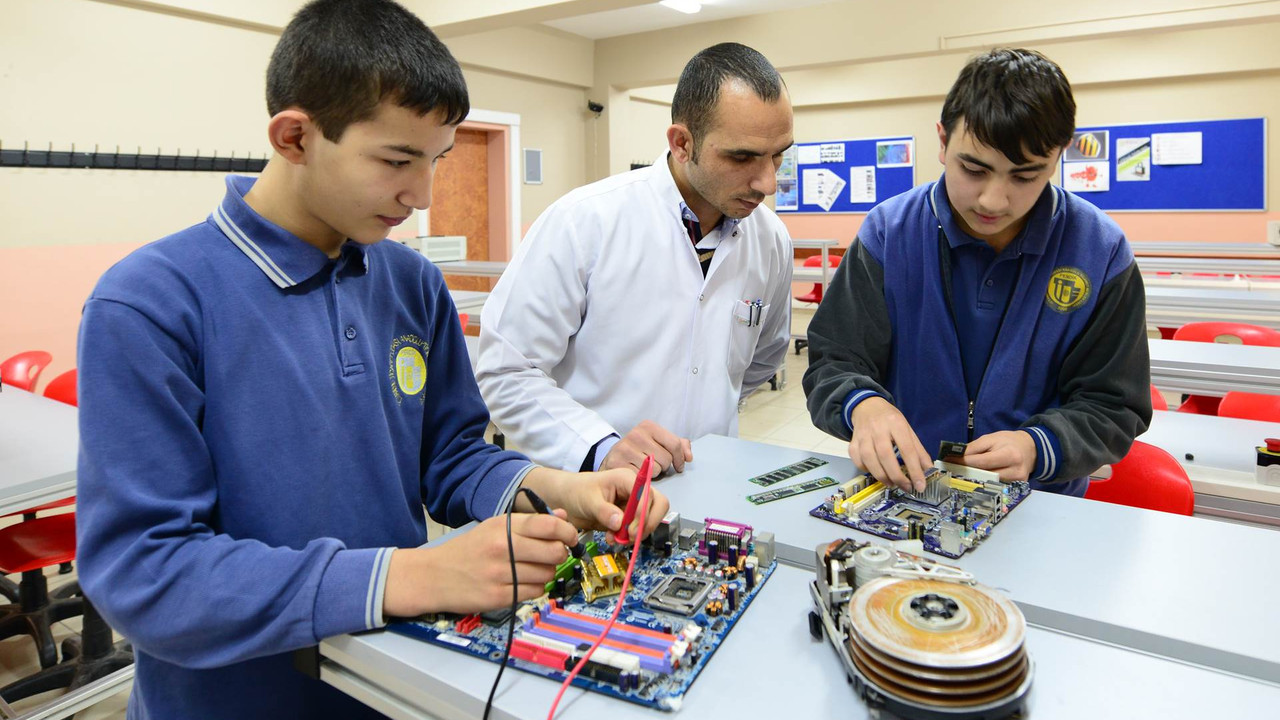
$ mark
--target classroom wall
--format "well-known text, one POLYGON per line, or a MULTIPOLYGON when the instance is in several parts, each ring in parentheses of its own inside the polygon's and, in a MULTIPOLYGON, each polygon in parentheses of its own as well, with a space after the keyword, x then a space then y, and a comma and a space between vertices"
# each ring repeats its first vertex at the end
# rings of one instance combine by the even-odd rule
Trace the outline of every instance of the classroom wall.
MULTIPOLYGON (((4 0, 0 12, 0 145, 86 149, 137 151, 260 155, 270 149, 265 140, 265 68, 280 31, 302 0, 158 0, 145 4, 111 0, 4 0)), ((56 357, 40 383, 73 366, 80 307, 102 272, 137 246, 203 220, 223 195, 224 179, 219 173, 0 168, 0 359, 27 349, 47 349, 56 357)), ((521 115, 521 145, 544 150, 544 184, 521 186, 522 225, 527 225, 555 198, 586 181, 587 122, 585 91, 592 78, 593 41, 550 29, 510 29, 444 38, 464 67, 473 107, 521 115)))
MULTIPOLYGON (((971 54, 998 44, 1039 49, 1062 66, 1075 87, 1079 125, 1264 116, 1280 120, 1280 2, 1228 3, 1187 0, 1121 0, 1065 4, 1017 3, 989 0, 954 3, 903 0, 895 3, 845 2, 598 41, 594 93, 622 96, 627 118, 614 117, 607 134, 660 134, 667 121, 652 111, 655 104, 668 103, 682 64, 704 46, 731 40, 751 45, 768 56, 783 73, 795 108, 795 138, 802 141, 910 134, 917 140, 917 183, 935 179, 939 173, 935 124, 946 91, 971 54)), ((1135 242, 1262 242, 1267 221, 1280 219, 1280 183, 1268 184, 1268 213, 1112 213, 1135 242)), ((834 237, 846 245, 855 235, 864 215, 784 215, 795 237, 834 237)), ((619 138, 601 146, 605 151, 589 160, 596 174, 619 172, 630 162, 630 140, 619 138)), ((1267 175, 1280 178, 1280 144, 1275 122, 1268 122, 1267 175)))

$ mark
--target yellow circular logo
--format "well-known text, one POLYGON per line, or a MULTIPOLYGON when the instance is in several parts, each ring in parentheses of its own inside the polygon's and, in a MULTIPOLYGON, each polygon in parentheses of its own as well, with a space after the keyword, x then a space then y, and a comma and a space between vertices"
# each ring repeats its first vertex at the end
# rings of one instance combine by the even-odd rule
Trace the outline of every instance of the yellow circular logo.
POLYGON ((395 377, 400 390, 407 396, 412 396, 421 392, 425 385, 427 371, 424 358, 417 348, 411 346, 407 346, 400 349, 395 356, 395 377))
POLYGON ((1070 312, 1080 307, 1088 300, 1091 290, 1091 284, 1084 272, 1076 268, 1063 266, 1055 269, 1050 278, 1046 293, 1046 302, 1055 310, 1062 313, 1070 312))

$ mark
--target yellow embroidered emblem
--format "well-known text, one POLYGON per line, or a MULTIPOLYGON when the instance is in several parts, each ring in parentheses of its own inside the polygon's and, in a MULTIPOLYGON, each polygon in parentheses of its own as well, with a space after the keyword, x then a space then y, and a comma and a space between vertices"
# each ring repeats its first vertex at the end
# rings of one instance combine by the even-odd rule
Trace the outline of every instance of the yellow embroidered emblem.
POLYGON ((1081 306, 1088 300, 1091 290, 1091 283, 1083 271, 1072 267, 1064 266, 1055 269, 1050 277, 1046 293, 1046 301, 1056 312, 1065 313, 1073 311, 1081 306))
MULTIPOLYGON (((393 340, 391 347, 390 377, 392 390, 398 402, 402 402, 407 397, 418 396, 424 389, 427 377, 427 369, 425 356, 428 351, 425 341, 415 335, 402 335, 393 340)), ((420 400, 425 401, 424 395, 420 400)))

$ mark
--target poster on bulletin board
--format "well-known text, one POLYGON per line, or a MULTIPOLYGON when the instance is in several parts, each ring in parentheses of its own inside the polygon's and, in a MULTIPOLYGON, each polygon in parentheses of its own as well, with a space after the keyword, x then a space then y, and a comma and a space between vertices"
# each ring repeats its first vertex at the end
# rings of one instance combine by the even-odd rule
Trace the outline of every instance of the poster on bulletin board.
POLYGON ((1238 119, 1079 127, 1062 156, 1061 185, 1106 211, 1266 211, 1266 118, 1238 119))
POLYGON ((915 145, 913 136, 798 143, 784 153, 777 175, 776 212, 781 213, 855 213, 866 212, 887 199, 911 189, 915 183, 915 145))

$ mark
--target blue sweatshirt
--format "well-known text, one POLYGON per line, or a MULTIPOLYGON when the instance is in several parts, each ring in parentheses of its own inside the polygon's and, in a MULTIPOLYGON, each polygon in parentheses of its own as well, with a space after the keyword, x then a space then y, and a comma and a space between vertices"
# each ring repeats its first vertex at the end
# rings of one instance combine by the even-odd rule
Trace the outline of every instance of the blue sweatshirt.
POLYGON ((423 506, 451 525, 488 517, 504 509, 530 462, 483 442, 488 416, 472 374, 457 314, 439 270, 408 248, 388 241, 367 247, 347 241, 336 261, 255 213, 242 199, 254 180, 229 176, 227 196, 207 221, 137 250, 105 273, 85 306, 79 345, 81 451, 78 475, 78 548, 81 586, 113 627, 135 643, 136 673, 129 718, 342 718, 377 716, 371 710, 291 668, 291 652, 326 637, 378 627, 391 547, 416 547, 427 540, 423 506))
POLYGON ((869 213, 809 327, 810 365, 803 380, 813 423, 835 436, 850 438, 852 407, 873 394, 883 395, 903 413, 927 451, 935 452, 942 440, 968 441, 995 431, 1024 430, 1034 439, 1038 458, 1030 479, 1035 488, 1083 496, 1089 471, 1120 459, 1150 422, 1149 361, 1145 327, 1145 295, 1132 252, 1119 227, 1094 206, 1050 184, 1032 209, 1015 252, 1020 253, 1015 283, 971 403, 964 372, 960 336, 968 328, 958 325, 952 290, 951 247, 957 229, 948 204, 944 178, 890 199, 869 213))

